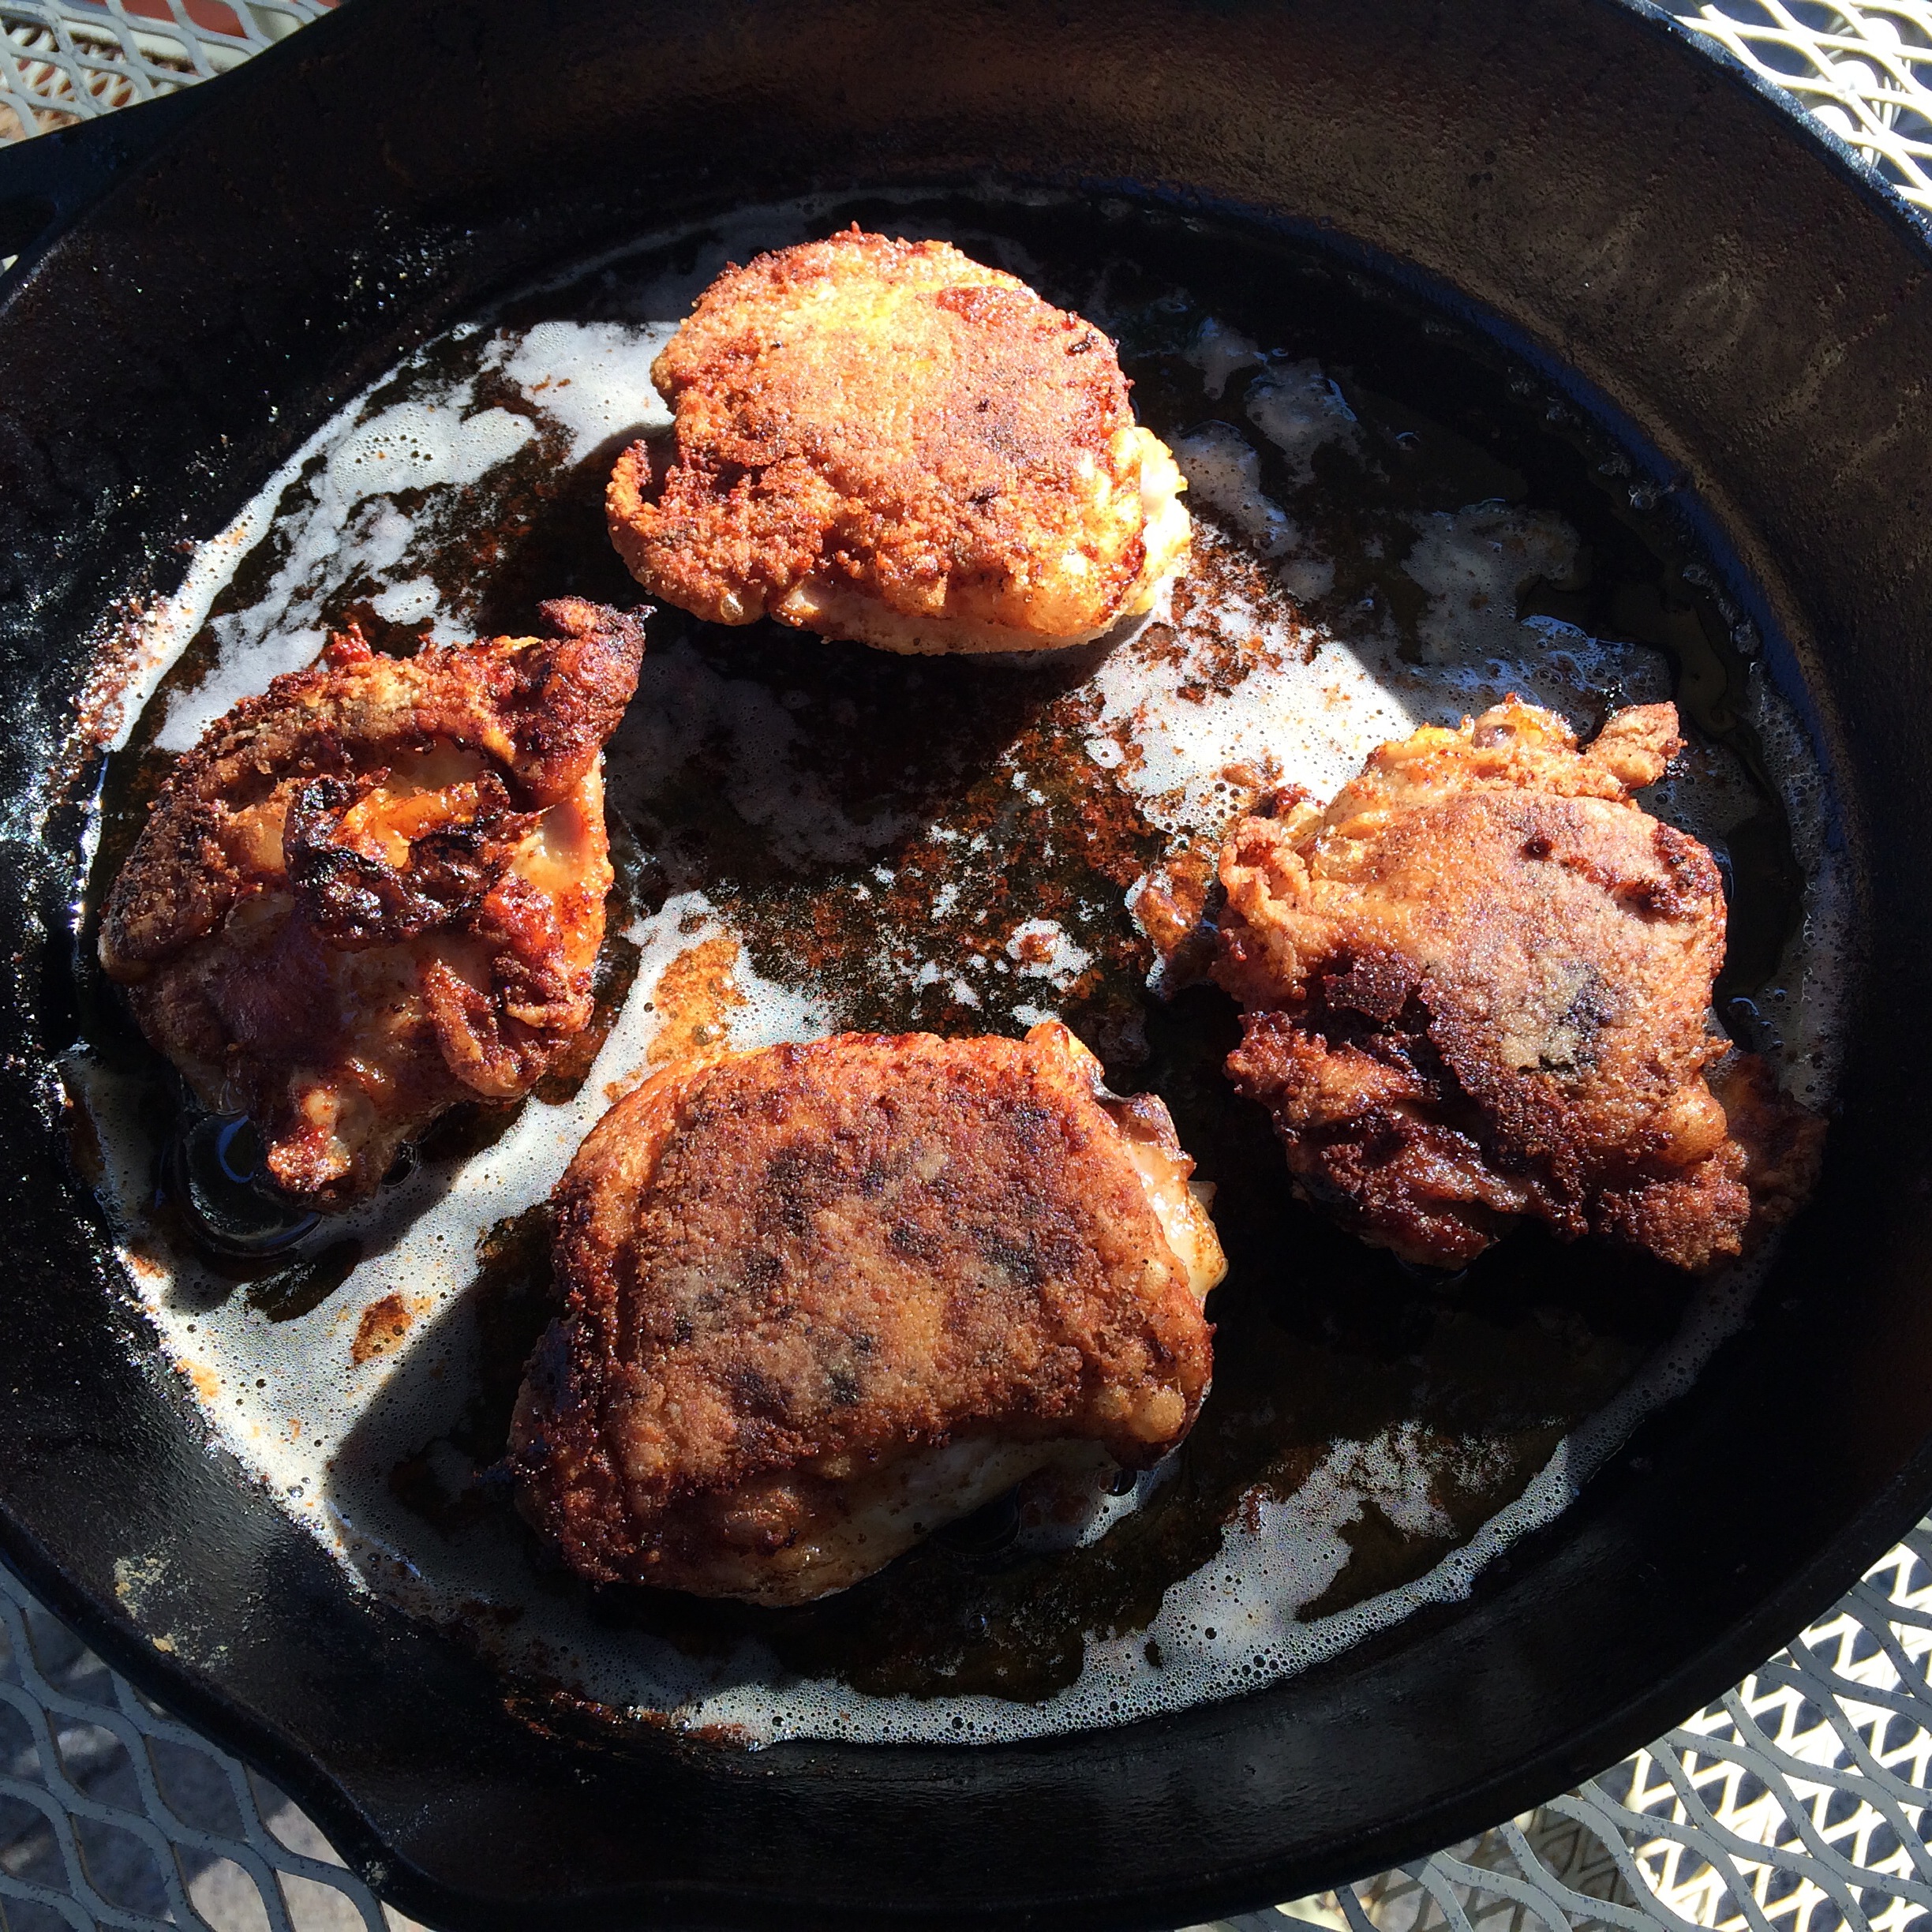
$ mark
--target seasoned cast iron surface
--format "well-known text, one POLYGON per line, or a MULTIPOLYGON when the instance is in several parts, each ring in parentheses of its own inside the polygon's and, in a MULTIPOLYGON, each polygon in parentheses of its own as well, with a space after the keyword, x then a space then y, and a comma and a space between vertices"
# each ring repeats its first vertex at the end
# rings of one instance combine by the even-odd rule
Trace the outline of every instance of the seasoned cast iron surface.
POLYGON ((1887 833, 1859 852, 1887 1019, 1923 1010, 1923 768, 1927 557, 1912 496, 1925 426, 1917 381, 1932 342, 1922 244, 1758 99, 1621 9, 1497 4, 1460 9, 1032 9, 915 20, 858 6, 756 14, 576 9, 511 73, 509 9, 421 5, 352 9, 245 73, 229 95, 36 264, 0 310, 0 350, 21 380, 1 422, 12 849, 34 895, 10 908, 9 1291, 0 1312, 8 1552, 115 1656, 272 1767, 417 1912, 480 1923, 587 1923, 673 1911, 682 1922, 953 1920, 1049 1904, 1069 1922, 1154 1925, 1290 1894, 1445 1840, 1605 1762, 1753 1661, 1917 1511, 1927 1482, 1923 1233, 1924 1046, 1909 1024, 1867 1023, 1855 1039, 1825 1187, 1764 1294, 1756 1327, 1461 1612, 1416 1623, 1274 1691, 1119 1733, 976 1753, 786 1747, 752 1758, 594 1750, 530 1727, 455 1649, 344 1593, 334 1567, 200 1447, 179 1395, 132 1363, 131 1331, 84 1200, 58 1163, 47 1058, 77 1027, 63 977, 80 758, 40 801, 103 612, 167 582, 174 539, 211 530, 328 405, 490 285, 702 200, 717 205, 837 179, 938 179, 990 160, 1009 174, 1143 184, 1275 212, 1342 255, 1365 246, 1464 294, 1614 404, 1742 569, 1785 680, 1808 690, 1852 822, 1887 833), (115 1564, 164 1541, 183 1553, 172 1594, 141 1598, 115 1564))
POLYGON ((283 488, 252 547, 208 546, 234 573, 109 763, 77 954, 85 1048, 64 1062, 79 1165, 121 1205, 144 1296, 220 1438, 380 1594, 435 1617, 527 1681, 716 1734, 1047 1735, 1252 1689, 1400 1616, 1392 1590, 1460 1594, 1444 1555, 1561 1508, 1544 1472, 1559 1455, 1573 1487, 1657 1396, 1627 1387, 1647 1357, 1652 1387, 1678 1387, 1750 1288, 1524 1234, 1455 1280, 1403 1267, 1294 1201, 1266 1114, 1235 1097, 1221 1069, 1239 1020, 1188 942, 1151 994, 1150 927, 1195 915, 1227 823, 1277 779, 1327 792, 1380 739, 1522 694, 1557 706, 1588 736, 1616 706, 1674 697, 1693 745, 1647 804, 1713 844, 1730 879, 1732 942, 1717 997, 1732 1031, 1823 1097, 1839 922, 1818 843, 1818 796, 1753 677, 1758 640, 1631 462, 1550 385, 1476 334, 1329 260, 1210 219, 980 193, 754 211, 519 297, 386 377, 283 488), (222 1178, 225 1129, 198 1114, 93 962, 97 917, 163 777, 202 721, 350 621, 385 650, 414 652, 431 627, 514 633, 551 588, 622 606, 635 597, 606 539, 600 500, 650 350, 727 255, 848 225, 953 238, 1116 336, 1140 412, 1194 477, 1195 560, 1164 613, 1130 642, 1019 665, 899 657, 769 625, 729 630, 659 611, 636 697, 605 760, 609 830, 617 859, 593 1022, 522 1106, 462 1108, 430 1132, 375 1204, 259 1250, 291 1223, 287 1204, 222 1178), (1116 1090, 1159 1094, 1210 1184, 1232 1270, 1211 1307, 1222 1336, 1204 1415, 1178 1458, 1118 1503, 1091 1482, 1030 1485, 835 1599, 787 1612, 574 1585, 522 1530, 498 1464, 523 1362, 552 1312, 543 1189, 612 1094, 682 1050, 814 1029, 1015 1034, 1050 1011, 1093 1046, 1116 1090), (886 1713, 867 1699, 1002 1699, 886 1713), (1128 907, 1150 878, 1167 910, 1136 920, 1128 907))

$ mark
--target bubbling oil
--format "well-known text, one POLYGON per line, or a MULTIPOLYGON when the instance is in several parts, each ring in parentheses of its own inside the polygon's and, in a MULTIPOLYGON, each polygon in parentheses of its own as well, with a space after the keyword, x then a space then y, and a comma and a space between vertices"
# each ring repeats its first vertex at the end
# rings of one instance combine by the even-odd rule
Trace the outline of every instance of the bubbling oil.
POLYGON ((1380 742, 1520 693, 1593 732, 1611 707, 1676 696, 1692 743, 1646 805, 1710 843, 1729 871, 1734 937, 1719 1012, 1807 1105, 1829 1102, 1851 931, 1825 777, 1716 571, 1686 550, 1629 458, 1490 346, 1334 269, 1125 206, 888 201, 777 207, 578 268, 449 333, 343 408, 192 562, 182 590, 135 637, 88 895, 96 906, 167 763, 234 702, 304 663, 351 616, 385 650, 527 629, 543 597, 639 601, 602 534, 601 486, 617 448, 666 420, 650 362, 724 262, 845 225, 952 238, 1115 335, 1142 418, 1175 449, 1197 523, 1194 568, 1128 639, 1023 665, 898 659, 765 626, 724 632, 664 611, 606 766, 617 882, 591 1033, 529 1103, 445 1122, 373 1202, 249 1243, 231 1124, 193 1119, 96 982, 94 1026, 66 1064, 136 1292, 219 1443, 365 1588, 482 1648, 513 1676, 632 1718, 733 1739, 1004 1739, 1117 1723, 1256 1688, 1469 1587, 1499 1550, 1556 1515, 1647 1410, 1683 1391, 1747 1306, 1764 1259, 1694 1285, 1649 1264, 1519 1233, 1449 1288, 1416 1280, 1295 1204, 1266 1121, 1219 1073, 1237 1022, 1186 944, 1229 820, 1284 780, 1328 796, 1380 742), (578 1586, 535 1551, 493 1474, 522 1360, 549 1312, 545 1199, 610 1101, 680 1054, 876 1028, 1008 1033, 1057 1014, 1095 1046, 1115 1085, 1161 1093, 1208 1180, 1233 1267, 1216 1299, 1216 1386, 1188 1444, 1132 1483, 1032 1484, 835 1599, 784 1612, 578 1586), (227 1164, 208 1185, 239 1230, 211 1247, 154 1179, 169 1145, 227 1164))

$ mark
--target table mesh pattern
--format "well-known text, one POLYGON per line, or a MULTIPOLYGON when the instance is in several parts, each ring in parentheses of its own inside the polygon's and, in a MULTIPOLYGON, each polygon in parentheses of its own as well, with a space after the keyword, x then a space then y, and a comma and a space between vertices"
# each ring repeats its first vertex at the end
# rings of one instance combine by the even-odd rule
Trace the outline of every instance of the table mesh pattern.
MULTIPOLYGON (((1526 1815, 1415 1864, 1283 1907, 1217 1923, 1236 1932, 1285 1932, 1294 1923, 1354 1932, 1519 1932, 1584 1926, 1749 1928, 1750 1932, 1894 1931, 1932 1910, 1932 1851, 1926 1843, 1932 1738, 1932 1523, 1925 1524, 1876 1565, 1835 1610, 1717 1703, 1610 1772, 1526 1815)), ((188 1926, 227 1932, 377 1932, 410 1923, 384 1909, 288 1799, 133 1691, 0 1569, 0 1924, 11 1932, 188 1926)))
MULTIPOLYGON (((0 141, 17 139, 142 100, 227 69, 328 9, 335 0, 0 0, 0 141)), ((1826 5, 1818 0, 1728 0, 1679 13, 1682 23, 1801 100, 1822 123, 1847 140, 1908 200, 1932 210, 1932 0, 1874 0, 1871 5, 1826 5)))
MULTIPOLYGON (((1631 1758, 1542 1808, 1426 1861, 1280 1911, 1309 1923, 1390 1932, 1526 1932, 1540 1926, 1751 1928, 1751 1932, 1831 1932, 1840 1926, 1894 1932, 1932 1911, 1932 1521, 1889 1553, 1833 1611, 1724 1698, 1631 1758)), ((1262 1914, 1231 1924, 1279 1926, 1279 1917, 1262 1914)))
POLYGON ((8 1932, 92 1932, 92 1928, 212 1927, 217 1932, 355 1932, 410 1924, 380 1908, 361 1881, 346 1870, 313 1824, 278 1791, 151 1703, 94 1656, 5 1569, 0 1567, 0 1925, 8 1932))
POLYGON ((1908 201, 1932 210, 1932 0, 1876 0, 1874 4, 1829 6, 1808 0, 1728 0, 1680 14, 1683 25, 1723 47, 1759 75, 1793 94, 1820 122, 1844 139, 1908 201))
POLYGON ((256 51, 328 10, 329 0, 0 0, 0 142, 16 140, 158 96, 236 66, 256 51))
MULTIPOLYGON (((1216 1923, 1213 1932, 1281 1932, 1297 1923, 1344 1932, 1533 1932, 1533 1928, 1739 1928, 1741 1932, 1895 1932, 1932 1912, 1932 1521, 1885 1556, 1833 1611, 1728 1695, 1616 1768, 1548 1805, 1425 1860, 1328 1893, 1216 1923)), ((382 1905, 285 1795, 140 1697, 0 1569, 0 1932, 206 1926, 214 1932, 402 1932, 411 1923, 382 1905)), ((0 0, 0 143, 46 132, 220 73, 328 9, 322 0, 0 0)), ((1908 200, 1932 212, 1932 0, 1825 6, 1810 0, 1729 0, 1679 14, 1684 28, 1792 93, 1908 200)))

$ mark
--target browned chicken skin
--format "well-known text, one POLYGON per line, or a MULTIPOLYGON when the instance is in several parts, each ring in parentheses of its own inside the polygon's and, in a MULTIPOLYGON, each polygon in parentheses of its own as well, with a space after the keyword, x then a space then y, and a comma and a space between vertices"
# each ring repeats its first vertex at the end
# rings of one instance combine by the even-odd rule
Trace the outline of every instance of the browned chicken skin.
POLYGON ((1097 1064, 1061 1026, 1046 1023, 1022 1041, 855 1035, 673 1065, 623 1099, 592 1131, 556 1192, 556 1275, 566 1312, 534 1355, 512 1428, 524 1512, 582 1574, 774 1602, 803 1601, 849 1586, 930 1531, 1072 1451, 1099 1445, 1127 1467, 1152 1463, 1187 1433, 1207 1390, 1212 1358, 1200 1303, 1225 1267, 1163 1107, 1099 1091, 1097 1064))
POLYGON ((283 677, 217 721, 172 771, 110 896, 101 925, 99 958, 125 990, 141 1028, 212 1109, 248 1114, 263 1140, 269 1178, 310 1207, 341 1208, 373 1191, 402 1143, 456 1101, 520 1097, 592 1013, 590 983, 611 878, 603 816, 601 751, 635 687, 643 640, 637 619, 567 599, 544 606, 551 638, 500 638, 401 660, 373 654, 357 633, 337 637, 310 670, 283 677))
POLYGON ((1368 1239, 1415 1262, 1457 1268, 1495 1241, 1518 1216, 1541 1219, 1565 1240, 1593 1234, 1697 1271, 1740 1252, 1749 1224, 1787 1219, 1810 1188, 1823 1126, 1782 1096, 1762 1061, 1735 1051, 1709 1025, 1711 987, 1724 954, 1725 911, 1717 867, 1701 843, 1645 814, 1629 795, 1660 778, 1679 746, 1675 708, 1662 703, 1617 712, 1586 751, 1559 717, 1512 699, 1454 731, 1430 727, 1380 748, 1326 809, 1296 800, 1237 822, 1219 867, 1227 897, 1215 976, 1245 1005, 1243 1042, 1227 1062, 1237 1089, 1270 1107, 1298 1186, 1368 1239))
POLYGON ((653 365, 653 381, 676 414, 671 445, 635 444, 617 463, 607 499, 612 538, 631 573, 656 593, 713 622, 742 624, 764 616, 898 651, 1012 651, 1080 642, 1149 608, 1159 586, 1185 562, 1189 530, 1178 470, 1159 439, 1135 425, 1113 343, 1080 318, 1051 307, 1012 275, 979 265, 945 242, 893 241, 854 230, 831 239, 767 253, 719 277, 653 365))

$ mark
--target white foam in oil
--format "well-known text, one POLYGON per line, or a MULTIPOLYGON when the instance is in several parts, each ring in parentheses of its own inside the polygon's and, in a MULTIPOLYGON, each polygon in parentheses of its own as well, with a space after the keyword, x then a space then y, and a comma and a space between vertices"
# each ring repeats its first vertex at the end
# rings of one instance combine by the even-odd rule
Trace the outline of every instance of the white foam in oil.
MULTIPOLYGON (((1294 1495, 1245 1509, 1205 1566, 1169 1589, 1150 1627, 1117 1638, 1089 1634, 1078 1681, 1032 1704, 981 1696, 874 1698, 837 1680, 800 1680, 754 1642, 698 1661, 648 1634, 592 1628, 566 1600, 535 1586, 514 1533, 499 1517, 454 1538, 437 1533, 391 1493, 389 1470, 451 1427, 471 1386, 478 1235, 541 1200, 608 1101, 694 1040, 749 1047, 837 1030, 838 1002, 821 988, 763 979, 711 898, 685 890, 631 927, 640 969, 588 1078, 568 1103, 530 1103, 499 1141, 459 1164, 428 1166, 329 1228, 362 1244, 346 1283, 308 1315, 277 1322, 162 1245, 145 1218, 148 1162, 124 1084, 83 1055, 70 1068, 95 1121, 124 1252, 159 1343, 193 1387, 215 1436, 368 1588, 428 1616, 503 1611, 497 1653, 597 1701, 693 1726, 733 1725, 745 1739, 1010 1739, 1118 1723, 1255 1687, 1469 1587, 1477 1571, 1518 1535, 1554 1515, 1649 1406, 1684 1390, 1750 1301, 1754 1271, 1735 1269, 1699 1286, 1680 1331, 1602 1411, 1569 1433, 1525 1491, 1421 1578, 1337 1614, 1302 1619, 1349 1559, 1345 1533, 1371 1505, 1405 1533, 1445 1535, 1444 1485, 1481 1485, 1503 1448, 1477 1436, 1445 1443, 1410 1422, 1330 1445, 1294 1495)), ((1176 439, 1208 552, 1245 550, 1282 595, 1222 589, 1183 625, 1151 625, 1092 670, 1083 751, 1175 844, 1216 837, 1256 771, 1330 796, 1379 742, 1519 693, 1590 724, 1607 690, 1627 702, 1668 695, 1663 658, 1548 619, 1516 621, 1516 593, 1574 567, 1578 538, 1557 517, 1487 501, 1417 517, 1402 569, 1425 605, 1406 653, 1384 608, 1311 623, 1295 600, 1321 595, 1334 571, 1286 509, 1265 496, 1256 447, 1224 421, 1176 439)), ((666 417, 647 377, 650 359, 722 263, 813 230, 811 210, 769 211, 711 242, 676 275, 608 297, 598 316, 458 334, 448 373, 429 351, 344 408, 194 560, 183 588, 136 638, 120 739, 246 559, 260 594, 214 620, 216 651, 201 681, 169 695, 157 742, 180 751, 229 705, 315 656, 326 597, 354 582, 380 616, 459 638, 467 616, 427 567, 436 541, 540 435, 564 462, 584 461, 666 417), (484 376, 515 385, 526 410, 478 403, 484 376)), ((919 828, 915 813, 855 822, 831 792, 784 693, 716 672, 687 644, 660 654, 608 758, 612 797, 699 736, 718 746, 730 810, 783 859, 857 862, 919 828)), ((1814 1105, 1829 1095, 1849 900, 1830 842, 1830 799, 1809 745, 1785 701, 1754 675, 1749 710, 1781 788, 1809 887, 1764 1040, 1792 1090, 1814 1105)), ((1366 433, 1341 387, 1316 362, 1275 357, 1210 319, 1189 350, 1210 403, 1245 373, 1245 417, 1305 484, 1320 450, 1361 459, 1366 433)), ((1728 754, 1698 751, 1646 802, 1702 837, 1720 841, 1756 803, 1728 754)), ((1019 1020, 1045 1017, 1089 961, 1076 934, 1044 917, 1014 924, 1002 963, 1028 992, 1019 1020)), ((979 998, 956 960, 933 956, 902 965, 908 985, 951 984, 963 1009, 979 998)), ((1091 1541, 1135 1501, 1110 1500, 1083 1534, 1091 1541)))

